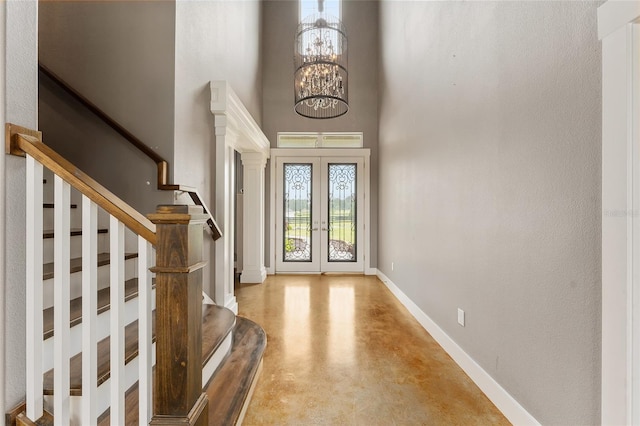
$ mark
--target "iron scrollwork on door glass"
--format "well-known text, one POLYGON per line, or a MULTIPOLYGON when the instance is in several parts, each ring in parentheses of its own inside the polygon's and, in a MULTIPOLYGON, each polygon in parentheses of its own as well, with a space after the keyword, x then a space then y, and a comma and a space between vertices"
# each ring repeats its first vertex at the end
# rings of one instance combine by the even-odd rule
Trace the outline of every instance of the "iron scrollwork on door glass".
POLYGON ((311 262, 311 248, 312 236, 311 231, 312 215, 311 211, 312 201, 312 164, 283 164, 284 177, 283 204, 283 262, 311 262))
POLYGON ((328 262, 357 262, 357 237, 356 239, 357 219, 357 196, 356 192, 357 184, 357 164, 328 164, 328 192, 329 196, 328 203, 328 262))

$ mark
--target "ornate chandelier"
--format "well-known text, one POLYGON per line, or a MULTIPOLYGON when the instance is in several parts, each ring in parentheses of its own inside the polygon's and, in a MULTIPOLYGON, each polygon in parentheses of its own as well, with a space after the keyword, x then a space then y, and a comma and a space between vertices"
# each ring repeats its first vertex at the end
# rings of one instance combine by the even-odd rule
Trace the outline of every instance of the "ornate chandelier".
POLYGON ((321 119, 335 118, 347 113, 348 107, 347 38, 345 28, 337 18, 323 14, 317 14, 305 18, 299 25, 295 40, 295 53, 294 57, 295 71, 295 110, 299 115, 310 118, 321 119))

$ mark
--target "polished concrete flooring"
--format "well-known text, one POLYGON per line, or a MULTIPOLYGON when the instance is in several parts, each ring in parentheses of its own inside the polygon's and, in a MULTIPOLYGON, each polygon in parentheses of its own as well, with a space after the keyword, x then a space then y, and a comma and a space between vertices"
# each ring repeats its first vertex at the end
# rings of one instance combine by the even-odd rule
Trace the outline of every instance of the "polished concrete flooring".
POLYGON ((385 287, 377 278, 360 276, 278 276, 269 276, 264 284, 243 284, 236 287, 240 315, 259 323, 267 332, 267 345, 262 372, 244 420, 244 425, 500 425, 509 423, 479 389, 385 287))

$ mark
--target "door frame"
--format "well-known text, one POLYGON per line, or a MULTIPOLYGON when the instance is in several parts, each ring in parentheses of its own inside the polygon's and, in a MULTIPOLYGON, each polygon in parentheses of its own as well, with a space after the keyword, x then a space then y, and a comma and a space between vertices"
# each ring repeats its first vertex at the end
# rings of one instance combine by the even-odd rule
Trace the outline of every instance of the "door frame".
POLYGON ((277 224, 276 215, 276 182, 278 158, 287 157, 322 157, 343 158, 347 160, 350 158, 362 158, 364 166, 363 168, 364 188, 363 196, 364 222, 364 238, 363 247, 364 275, 375 275, 376 271, 371 268, 370 254, 371 252, 371 228, 370 223, 371 219, 370 208, 371 210, 370 183, 370 149, 365 148, 343 149, 313 148, 272 148, 270 158, 270 208, 269 231, 269 266, 267 270, 268 274, 276 274, 276 228, 277 224))
POLYGON ((601 409, 601 424, 640 424, 640 214, 640 64, 640 1, 609 1, 598 8, 598 25, 599 37, 602 42, 602 266, 602 274, 601 409))

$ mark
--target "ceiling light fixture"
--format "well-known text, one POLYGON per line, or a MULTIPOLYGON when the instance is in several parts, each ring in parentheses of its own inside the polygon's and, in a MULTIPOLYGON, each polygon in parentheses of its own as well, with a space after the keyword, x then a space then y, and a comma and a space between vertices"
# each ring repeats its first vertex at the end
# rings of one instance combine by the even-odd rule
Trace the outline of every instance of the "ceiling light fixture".
MULTIPOLYGON (((348 107, 347 35, 344 27, 340 20, 334 17, 323 13, 307 16, 300 24, 296 33, 294 58, 295 72, 294 78, 295 106, 296 113, 307 118, 326 119, 338 117, 347 113, 348 107)), ((319 8, 322 13, 322 3, 319 8)))

